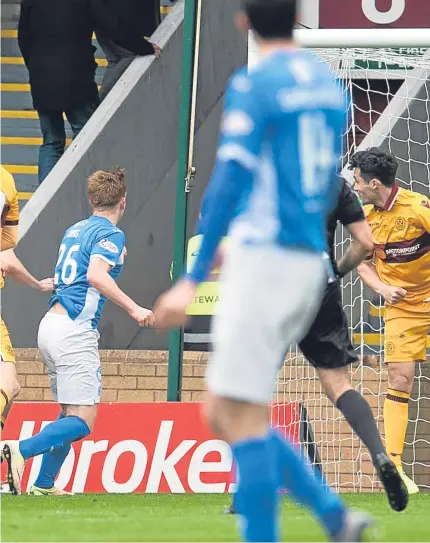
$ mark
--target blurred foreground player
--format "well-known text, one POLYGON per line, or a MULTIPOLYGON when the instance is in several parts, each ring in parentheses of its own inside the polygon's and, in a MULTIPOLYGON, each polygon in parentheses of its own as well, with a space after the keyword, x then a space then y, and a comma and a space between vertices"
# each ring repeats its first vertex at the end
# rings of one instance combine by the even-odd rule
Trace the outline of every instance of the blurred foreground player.
POLYGON ((240 475, 236 497, 243 539, 247 541, 279 541, 278 513, 279 487, 288 488, 293 498, 310 509, 319 520, 333 541, 360 541, 371 520, 365 515, 348 511, 338 496, 322 487, 291 445, 269 427, 268 411, 278 371, 287 347, 304 337, 319 307, 326 278, 323 255, 326 250, 325 228, 326 214, 335 197, 334 169, 338 159, 345 120, 345 105, 342 92, 333 80, 328 67, 310 53, 300 50, 291 39, 296 15, 296 2, 292 0, 246 0, 237 20, 242 30, 255 29, 262 54, 261 63, 248 75, 246 66, 234 75, 227 90, 221 138, 213 175, 207 190, 207 210, 202 220, 202 245, 191 273, 158 300, 155 312, 158 327, 184 325, 186 310, 195 295, 197 286, 208 274, 220 242, 229 226, 230 248, 224 262, 220 289, 221 299, 213 324, 214 350, 207 376, 210 397, 206 413, 213 431, 231 445, 240 475), (240 213, 231 221, 238 208, 240 213))
POLYGON ((107 298, 121 307, 141 326, 148 326, 154 323, 152 312, 139 306, 118 287, 115 281, 122 269, 125 255, 125 234, 116 226, 124 213, 126 205, 126 186, 124 172, 118 168, 111 171, 99 171, 90 176, 88 183, 88 194, 93 213, 88 219, 78 222, 67 230, 60 245, 55 274, 55 290, 49 304, 49 310, 39 325, 38 346, 43 356, 50 380, 52 394, 62 407, 58 420, 45 427, 42 431, 28 439, 19 441, 4 441, 2 449, 8 464, 8 480, 12 494, 21 494, 21 480, 25 461, 32 457, 43 454, 40 473, 29 493, 37 495, 56 495, 67 494, 54 486, 55 479, 73 443, 88 436, 93 428, 101 395, 101 371, 98 347, 99 333, 97 329, 103 307, 107 298))
MULTIPOLYGON (((14 252, 18 239, 19 209, 18 197, 13 176, 1 166, 0 203, 1 225, 0 233, 1 241, 0 267, 1 265, 0 289, 3 289, 5 283, 4 278, 6 276, 18 282, 42 292, 49 292, 53 290, 53 279, 47 279, 39 281, 30 274, 16 256, 14 252)), ((9 334, 2 313, 0 321, 1 336, 0 341, 0 376, 1 428, 3 428, 14 399, 19 395, 20 387, 18 381, 15 362, 15 357, 9 334)))
POLYGON ((365 206, 368 221, 371 227, 375 249, 371 259, 359 267, 360 278, 374 291, 386 300, 384 358, 388 368, 388 389, 384 404, 384 420, 386 448, 402 477, 410 494, 419 493, 419 487, 403 472, 402 457, 408 422, 408 404, 414 382, 415 362, 425 361, 427 357, 427 339, 430 328, 430 201, 427 196, 400 188, 396 183, 397 161, 392 154, 377 148, 372 148, 357 153, 351 157, 350 168, 354 170, 355 188, 365 206))

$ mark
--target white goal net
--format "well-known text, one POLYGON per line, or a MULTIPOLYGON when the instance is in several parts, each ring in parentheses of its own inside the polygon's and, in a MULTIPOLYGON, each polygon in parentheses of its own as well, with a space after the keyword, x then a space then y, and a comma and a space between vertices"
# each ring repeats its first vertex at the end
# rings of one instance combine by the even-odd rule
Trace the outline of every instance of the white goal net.
MULTIPOLYGON (((401 186, 429 195, 430 183, 430 49, 373 49, 356 48, 352 49, 321 49, 315 50, 332 68, 335 75, 342 80, 351 98, 350 125, 344 139, 343 163, 345 167, 352 153, 373 146, 380 146, 393 152, 400 163, 398 177, 401 186)), ((312 427, 317 451, 315 460, 321 463, 327 482, 340 491, 377 490, 379 486, 369 456, 340 414, 325 397, 314 372, 297 349, 292 349, 280 374, 274 401, 281 403, 299 402, 302 415, 306 412, 312 427)), ((383 360, 383 336, 384 330, 382 301, 361 283, 354 273, 343 281, 343 302, 350 322, 351 334, 361 363, 351 368, 352 383, 368 400, 376 416, 381 433, 383 433, 383 405, 386 389, 387 375, 383 360)), ((405 470, 422 489, 430 489, 430 335, 428 341, 428 361, 417 368, 415 384, 409 408, 409 423, 403 459, 405 470)), ((347 235, 340 230, 337 237, 336 249, 339 257, 349 242, 347 235)), ((284 406, 285 413, 278 425, 288 425, 291 418, 290 407, 284 406)), ((250 45, 250 65, 256 60, 257 54, 250 45)), ((344 168, 346 178, 351 174, 344 168)), ((312 436, 308 435, 307 439, 312 442, 312 436)))

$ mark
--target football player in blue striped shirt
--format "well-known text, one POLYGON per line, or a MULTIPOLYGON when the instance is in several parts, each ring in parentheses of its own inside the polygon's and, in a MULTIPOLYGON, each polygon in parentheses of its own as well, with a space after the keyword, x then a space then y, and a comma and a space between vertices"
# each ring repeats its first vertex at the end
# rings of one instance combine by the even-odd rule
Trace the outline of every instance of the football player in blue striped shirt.
POLYGON ((93 428, 102 391, 100 358, 98 348, 98 326, 103 308, 107 299, 122 307, 141 327, 154 325, 154 317, 151 311, 140 306, 122 291, 115 282, 122 269, 126 252, 124 233, 117 225, 126 210, 126 182, 123 169, 115 168, 111 171, 98 171, 91 175, 88 181, 88 194, 93 213, 90 217, 71 226, 65 233, 59 248, 54 280, 54 292, 49 303, 49 310, 39 325, 38 344, 47 368, 53 397, 62 406, 59 418, 28 439, 17 441, 4 441, 2 453, 8 464, 8 481, 12 494, 21 495, 21 480, 25 462, 30 458, 43 454, 40 473, 29 493, 36 495, 59 495, 67 493, 55 487, 54 481, 71 448, 71 444, 88 436, 93 428))

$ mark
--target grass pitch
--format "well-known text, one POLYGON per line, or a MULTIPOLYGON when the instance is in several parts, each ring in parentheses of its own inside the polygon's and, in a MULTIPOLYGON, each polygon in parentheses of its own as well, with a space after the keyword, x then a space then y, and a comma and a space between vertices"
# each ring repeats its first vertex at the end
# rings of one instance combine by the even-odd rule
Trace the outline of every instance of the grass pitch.
MULTIPOLYGON (((229 497, 225 495, 146 495, 142 494, 120 495, 93 494, 68 497, 1 496, 1 542, 112 542, 116 541, 131 542, 173 542, 177 541, 204 542, 239 541, 235 517, 222 514, 224 506, 228 505, 229 497)), ((370 540, 390 542, 430 542, 430 494, 412 496, 407 510, 401 514, 391 511, 383 494, 343 495, 349 506, 372 512, 376 521, 376 531, 370 534, 370 540)), ((289 500, 283 500, 282 517, 282 531, 283 541, 326 541, 325 536, 317 524, 304 509, 293 506, 289 500)))

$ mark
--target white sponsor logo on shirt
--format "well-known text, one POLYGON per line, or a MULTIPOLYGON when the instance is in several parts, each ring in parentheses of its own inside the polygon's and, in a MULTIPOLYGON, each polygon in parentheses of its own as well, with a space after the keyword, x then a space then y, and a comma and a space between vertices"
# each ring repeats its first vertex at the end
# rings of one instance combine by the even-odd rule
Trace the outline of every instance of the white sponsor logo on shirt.
POLYGON ((242 111, 233 111, 226 114, 224 118, 223 123, 222 129, 223 133, 229 136, 243 136, 251 134, 253 132, 254 126, 253 120, 246 114, 242 111))
POLYGON ((119 250, 117 246, 112 242, 107 239, 104 239, 99 242, 99 245, 110 252, 117 254, 119 253, 119 250))

